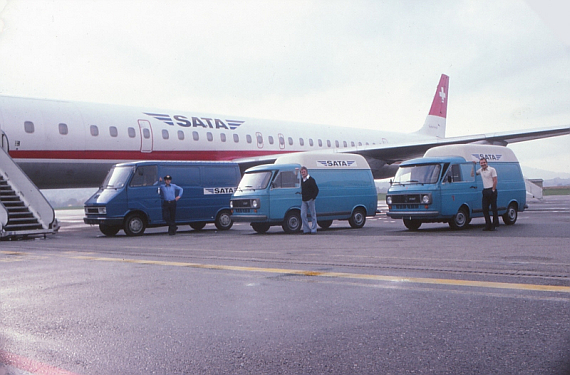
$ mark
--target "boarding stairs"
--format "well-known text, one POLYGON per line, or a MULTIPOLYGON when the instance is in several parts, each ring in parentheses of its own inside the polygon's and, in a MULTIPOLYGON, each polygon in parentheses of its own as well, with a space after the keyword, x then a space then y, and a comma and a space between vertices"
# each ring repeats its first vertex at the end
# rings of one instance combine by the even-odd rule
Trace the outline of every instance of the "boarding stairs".
POLYGON ((0 239, 17 239, 32 236, 44 236, 57 232, 59 225, 52 207, 44 196, 28 177, 4 150, 0 148, 0 239))

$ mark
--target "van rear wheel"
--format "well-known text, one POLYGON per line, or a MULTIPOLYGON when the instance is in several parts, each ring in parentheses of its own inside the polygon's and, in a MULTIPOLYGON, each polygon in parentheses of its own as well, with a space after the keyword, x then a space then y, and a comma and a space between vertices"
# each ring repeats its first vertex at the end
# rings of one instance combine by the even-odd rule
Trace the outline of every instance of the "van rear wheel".
POLYGON ((142 215, 137 213, 133 213, 126 217, 124 226, 124 230, 127 236, 141 236, 144 232, 146 227, 146 223, 142 215))
POLYGON ((203 229, 205 227, 206 223, 204 222, 194 222, 196 223, 191 223, 189 224, 191 228, 197 231, 199 231, 203 229))
POLYGON ((503 218, 503 222, 507 225, 512 225, 516 222, 518 217, 517 204, 513 202, 513 203, 509 204, 509 205, 506 212, 502 217, 503 218))
POLYGON ((299 212, 295 211, 291 212, 289 212, 286 216, 284 221, 282 225, 283 230, 287 233, 291 234, 292 233, 299 232, 301 229, 302 223, 301 218, 299 212))
POLYGON ((361 228, 365 225, 366 219, 366 213, 364 209, 360 207, 354 210, 350 218, 349 219, 349 223, 352 228, 361 228))
POLYGON ((218 215, 215 222, 215 225, 218 230, 228 230, 232 227, 233 223, 232 219, 231 218, 231 214, 229 210, 222 210, 218 215))
POLYGON ((317 221, 318 226, 322 228, 323 229, 327 229, 332 225, 333 221, 334 220, 323 220, 321 221, 317 221))

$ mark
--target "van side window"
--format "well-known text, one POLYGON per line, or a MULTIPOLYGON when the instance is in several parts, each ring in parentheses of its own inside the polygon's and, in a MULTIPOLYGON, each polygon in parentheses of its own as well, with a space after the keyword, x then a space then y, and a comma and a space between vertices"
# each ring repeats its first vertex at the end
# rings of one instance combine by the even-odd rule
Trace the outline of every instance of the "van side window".
POLYGON ((446 182, 460 182, 461 180, 460 166, 456 164, 449 166, 446 173, 443 181, 446 182))
POLYGON ((136 187, 151 186, 155 184, 158 180, 157 166, 153 165, 148 166, 140 166, 136 169, 133 177, 130 184, 131 187, 136 187))
POLYGON ((473 163, 466 163, 460 165, 462 177, 462 180, 468 182, 473 182, 475 181, 475 177, 474 168, 475 164, 473 163))
POLYGON ((281 171, 276 177, 272 185, 275 188, 294 188, 300 186, 298 174, 293 171, 281 171))

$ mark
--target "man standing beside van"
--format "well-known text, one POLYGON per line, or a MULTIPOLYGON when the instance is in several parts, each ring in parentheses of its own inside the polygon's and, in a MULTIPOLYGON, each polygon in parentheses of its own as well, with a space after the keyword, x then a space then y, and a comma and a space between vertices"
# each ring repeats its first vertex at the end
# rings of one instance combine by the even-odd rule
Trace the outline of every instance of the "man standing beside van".
POLYGON ((171 183, 172 178, 169 174, 164 177, 164 185, 160 185, 160 192, 162 200, 162 210, 163 218, 168 226, 168 235, 175 235, 177 229, 175 220, 176 216, 176 206, 177 202, 181 197, 183 193, 183 189, 176 185, 171 183))
POLYGON ((309 175, 306 167, 302 166, 300 170, 302 178, 301 187, 302 200, 301 209, 301 215, 303 230, 303 234, 315 234, 317 231, 317 223, 315 201, 319 191, 316 181, 309 175), (307 211, 309 211, 311 216, 311 227, 309 227, 307 215, 307 211))
POLYGON ((497 206, 497 173, 495 168, 488 166, 487 158, 481 157, 480 162, 481 168, 477 170, 477 174, 481 175, 483 183, 482 203, 482 207, 485 218, 486 225, 483 231, 493 231, 499 226, 497 206), (493 223, 491 223, 489 212, 489 204, 493 212, 493 223))

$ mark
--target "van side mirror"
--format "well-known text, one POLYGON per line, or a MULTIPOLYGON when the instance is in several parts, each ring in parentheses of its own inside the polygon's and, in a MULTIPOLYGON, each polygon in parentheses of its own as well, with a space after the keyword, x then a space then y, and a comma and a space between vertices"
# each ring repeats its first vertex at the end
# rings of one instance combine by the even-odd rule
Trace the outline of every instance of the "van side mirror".
POLYGON ((393 180, 391 178, 389 181, 390 186, 394 185, 393 184, 393 180))

